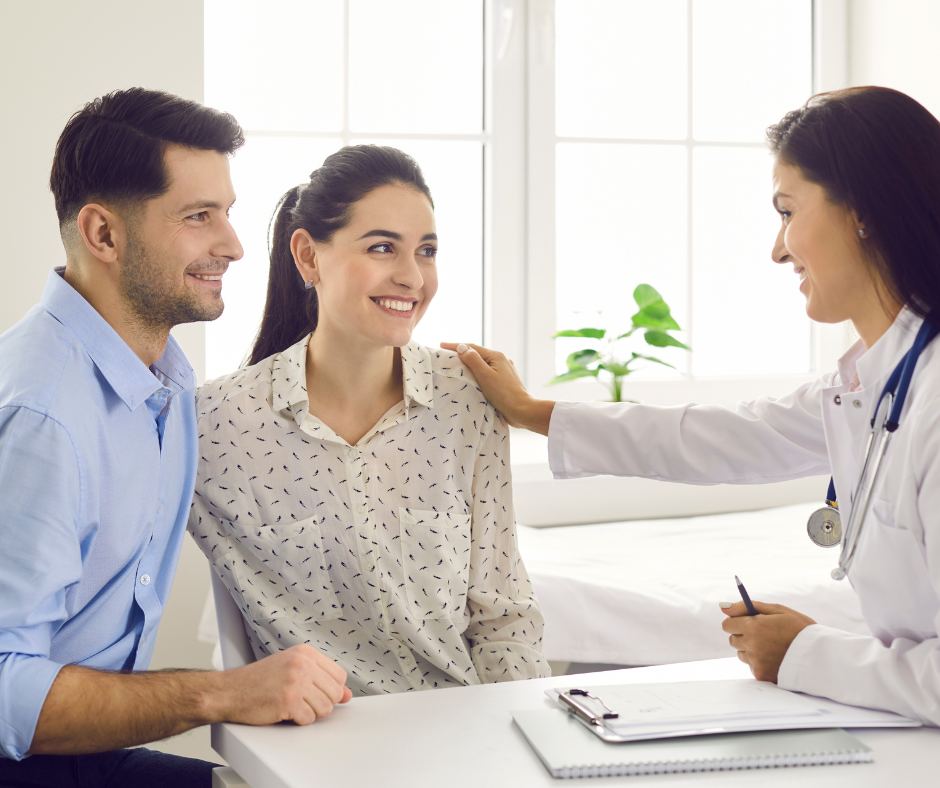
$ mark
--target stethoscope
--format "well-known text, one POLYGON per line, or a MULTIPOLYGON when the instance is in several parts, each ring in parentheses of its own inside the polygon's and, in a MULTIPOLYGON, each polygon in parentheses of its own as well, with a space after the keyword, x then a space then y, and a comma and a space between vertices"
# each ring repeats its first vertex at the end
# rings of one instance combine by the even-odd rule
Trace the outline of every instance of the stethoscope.
MULTIPOLYGON (((854 493, 851 499, 853 504, 846 529, 838 566, 831 572, 833 579, 840 580, 846 576, 854 560, 857 545, 868 510, 873 490, 878 480, 881 464, 892 435, 897 429, 915 367, 923 350, 940 331, 940 327, 933 324, 929 314, 922 324, 912 346, 893 371, 876 405, 871 422, 871 431, 868 439, 865 460, 858 475, 854 493)), ((832 547, 842 542, 842 527, 833 480, 830 479, 825 506, 812 514, 808 520, 807 531, 813 542, 822 547, 832 547)))

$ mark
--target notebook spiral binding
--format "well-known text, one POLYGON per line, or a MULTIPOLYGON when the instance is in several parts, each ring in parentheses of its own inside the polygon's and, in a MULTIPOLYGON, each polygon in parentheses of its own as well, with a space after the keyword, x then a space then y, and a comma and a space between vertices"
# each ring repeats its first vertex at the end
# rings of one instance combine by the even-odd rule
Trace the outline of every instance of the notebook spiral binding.
POLYGON ((560 770, 559 777, 569 779, 578 778, 632 776, 659 774, 741 770, 822 765, 840 765, 872 762, 874 756, 869 752, 812 753, 741 758, 708 759, 666 762, 652 762, 628 764, 611 764, 580 767, 567 767, 560 770))

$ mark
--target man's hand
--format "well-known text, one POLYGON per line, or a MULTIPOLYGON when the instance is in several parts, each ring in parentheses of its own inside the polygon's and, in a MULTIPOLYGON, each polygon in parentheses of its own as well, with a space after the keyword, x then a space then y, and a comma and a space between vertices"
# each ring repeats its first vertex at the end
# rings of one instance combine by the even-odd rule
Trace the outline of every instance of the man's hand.
POLYGON ((297 645, 288 649, 237 669, 217 675, 225 684, 220 698, 206 698, 211 710, 207 716, 218 720, 256 725, 264 725, 282 721, 292 721, 303 726, 330 715, 335 705, 348 702, 353 695, 345 685, 346 672, 332 660, 308 645, 297 645))
POLYGON ((544 435, 548 433, 554 402, 549 400, 538 400, 529 395, 512 361, 503 354, 474 344, 441 343, 441 348, 457 351, 462 361, 473 373, 484 394, 511 426, 524 428, 544 435))
POLYGON ((104 751, 143 744, 175 735, 198 726, 216 722, 232 722, 261 725, 287 720, 305 725, 330 714, 335 704, 349 701, 352 693, 344 684, 347 674, 336 663, 308 645, 298 645, 238 669, 222 672, 190 671, 159 671, 128 674, 112 673, 65 665, 54 680, 41 711, 29 752, 33 754, 80 754, 104 751))
POLYGON ((816 622, 807 616, 781 605, 760 603, 755 601, 754 606, 759 614, 750 617, 744 602, 736 602, 725 607, 726 603, 721 603, 722 611, 728 616, 722 623, 723 630, 729 634, 730 645, 737 650, 738 658, 749 665, 755 678, 762 681, 777 682, 778 672, 789 646, 802 630, 816 622))

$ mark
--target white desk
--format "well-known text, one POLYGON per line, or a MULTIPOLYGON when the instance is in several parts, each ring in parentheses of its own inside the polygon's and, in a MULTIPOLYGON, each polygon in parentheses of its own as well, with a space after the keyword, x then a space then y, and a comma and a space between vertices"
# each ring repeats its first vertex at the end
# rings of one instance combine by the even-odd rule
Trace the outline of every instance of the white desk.
MULTIPOLYGON (((380 785, 384 788, 478 788, 560 786, 574 783, 553 779, 513 723, 509 710, 550 706, 543 690, 551 686, 749 678, 748 668, 735 658, 490 685, 358 698, 335 710, 331 717, 304 728, 286 724, 261 728, 230 724, 213 725, 212 746, 254 788, 334 788, 380 785)), ((580 786, 657 786, 788 786, 838 788, 936 785, 940 774, 940 729, 854 730, 854 735, 874 750, 874 764, 810 767, 753 771, 700 773, 573 781, 580 786)))

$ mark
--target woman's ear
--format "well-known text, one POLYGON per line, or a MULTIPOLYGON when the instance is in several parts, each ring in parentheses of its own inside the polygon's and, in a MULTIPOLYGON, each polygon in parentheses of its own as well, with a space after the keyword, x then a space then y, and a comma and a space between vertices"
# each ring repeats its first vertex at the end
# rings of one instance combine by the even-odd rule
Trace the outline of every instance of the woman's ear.
POLYGON ((311 286, 315 286, 320 282, 316 243, 308 232, 303 229, 298 229, 292 234, 290 245, 295 264, 305 283, 312 283, 311 286))

